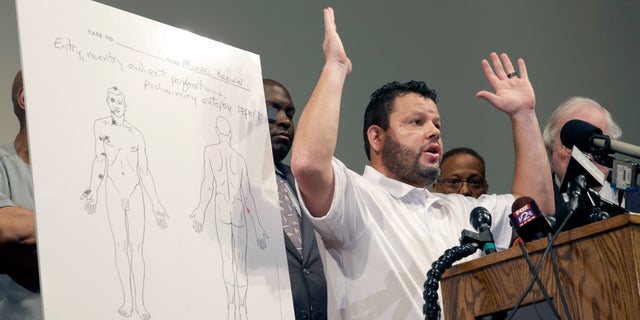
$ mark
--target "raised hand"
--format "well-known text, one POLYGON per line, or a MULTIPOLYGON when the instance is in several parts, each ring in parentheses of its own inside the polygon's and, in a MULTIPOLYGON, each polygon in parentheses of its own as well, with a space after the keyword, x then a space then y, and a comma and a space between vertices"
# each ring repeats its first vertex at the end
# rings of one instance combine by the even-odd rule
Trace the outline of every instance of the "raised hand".
POLYGON ((325 37, 323 44, 323 48, 325 57, 325 63, 335 63, 345 68, 348 74, 352 69, 352 64, 350 60, 347 56, 343 44, 337 31, 337 28, 335 22, 335 18, 333 9, 329 7, 324 9, 324 15, 325 37))
POLYGON ((525 63, 522 58, 517 60, 518 66, 518 71, 516 71, 507 54, 503 53, 499 56, 494 52, 489 55, 493 65, 493 69, 486 59, 482 59, 482 68, 489 82, 495 91, 495 93, 483 90, 477 93, 476 97, 486 100, 500 110, 511 116, 513 116, 522 111, 532 111, 535 107, 535 94, 532 86, 529 80, 525 63))

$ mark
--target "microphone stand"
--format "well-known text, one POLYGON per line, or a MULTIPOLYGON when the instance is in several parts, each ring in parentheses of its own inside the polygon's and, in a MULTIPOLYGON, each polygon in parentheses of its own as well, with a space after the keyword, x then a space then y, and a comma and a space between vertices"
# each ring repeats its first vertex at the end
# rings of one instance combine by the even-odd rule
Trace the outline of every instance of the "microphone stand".
POLYGON ((586 189, 586 179, 584 175, 578 175, 573 182, 570 181, 567 188, 567 194, 569 198, 567 205, 569 211, 567 215, 567 220, 577 209, 579 205, 580 199, 581 193, 582 195, 582 190, 586 189))
MULTIPOLYGON (((536 268, 532 271, 532 278, 529 284, 511 310, 507 320, 511 320, 534 285, 537 281, 544 262, 547 256, 552 250, 553 244, 558 236, 572 217, 579 206, 583 190, 586 191, 586 179, 583 174, 575 177, 574 181, 569 181, 567 188, 567 193, 569 197, 569 200, 566 206, 568 212, 565 218, 548 241, 547 247, 546 247, 536 268)), ((557 276, 556 278, 558 287, 560 291, 561 298, 567 316, 570 320, 571 317, 557 276)), ((554 260, 553 255, 551 252, 552 260, 554 260)), ((553 312, 557 315, 557 311, 553 312)), ((521 245, 521 250, 524 248, 521 245)))
POLYGON ((486 228, 477 233, 467 230, 463 230, 461 234, 461 245, 446 250, 442 256, 432 264, 432 268, 427 273, 427 279, 424 284, 424 289, 423 298, 425 301, 423 308, 423 314, 425 314, 425 320, 438 320, 441 316, 441 310, 438 304, 438 294, 437 292, 442 275, 453 263, 462 259, 474 253, 479 249, 482 248, 486 255, 495 252, 494 240, 489 228, 486 228))
POLYGON ((568 186, 567 193, 569 197, 569 201, 567 206, 571 214, 579 208, 579 207, 585 210, 585 214, 582 218, 584 221, 580 224, 591 223, 607 219, 613 215, 604 210, 602 206, 603 202, 598 192, 592 189, 587 187, 586 178, 582 175, 578 175, 575 179, 574 183, 570 183, 568 186))
POLYGON ((599 221, 607 219, 610 217, 609 213, 603 210, 600 206, 601 199, 598 193, 592 189, 588 189, 584 194, 589 206, 589 211, 588 220, 590 223, 599 221))
POLYGON ((477 243, 471 242, 473 243, 468 243, 448 249, 444 253, 439 259, 432 264, 432 268, 427 273, 427 279, 424 284, 424 289, 423 298, 425 301, 423 308, 423 314, 425 314, 425 320, 439 320, 441 316, 441 310, 438 304, 438 295, 437 291, 439 287, 439 282, 445 270, 449 268, 455 262, 476 252, 480 247, 477 243))
POLYGON ((594 134, 589 139, 590 145, 593 149, 600 152, 614 153, 620 153, 636 158, 640 158, 640 147, 629 143, 612 139, 608 136, 600 134, 594 134))

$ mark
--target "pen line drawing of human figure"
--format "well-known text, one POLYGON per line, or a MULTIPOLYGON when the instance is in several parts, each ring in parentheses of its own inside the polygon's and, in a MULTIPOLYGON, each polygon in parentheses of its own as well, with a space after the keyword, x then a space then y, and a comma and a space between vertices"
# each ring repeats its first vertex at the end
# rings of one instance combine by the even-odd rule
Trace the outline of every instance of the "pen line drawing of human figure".
POLYGON ((94 124, 95 157, 93 161, 89 188, 85 190, 81 198, 85 203, 84 207, 88 214, 93 214, 96 210, 99 189, 104 184, 106 209, 115 248, 115 263, 123 294, 123 301, 117 312, 124 317, 130 317, 134 310, 141 319, 150 319, 152 315, 145 309, 144 300, 145 263, 143 253, 145 226, 145 210, 144 193, 149 197, 157 225, 164 230, 167 226, 168 214, 158 198, 153 178, 149 170, 144 137, 140 131, 124 119, 127 106, 123 92, 114 86, 107 90, 106 100, 111 112, 110 116, 96 120, 94 124))
POLYGON ((209 208, 214 211, 217 237, 222 257, 222 274, 225 285, 227 299, 228 319, 247 319, 247 310, 246 299, 248 288, 248 278, 246 261, 248 244, 247 215, 250 218, 259 248, 264 250, 266 246, 266 241, 269 237, 260 222, 252 193, 251 193, 247 166, 244 157, 231 145, 232 133, 229 121, 223 117, 217 117, 215 129, 220 142, 204 147, 204 172, 200 192, 199 204, 189 217, 193 219, 193 229, 199 233, 203 231, 205 216, 209 208))

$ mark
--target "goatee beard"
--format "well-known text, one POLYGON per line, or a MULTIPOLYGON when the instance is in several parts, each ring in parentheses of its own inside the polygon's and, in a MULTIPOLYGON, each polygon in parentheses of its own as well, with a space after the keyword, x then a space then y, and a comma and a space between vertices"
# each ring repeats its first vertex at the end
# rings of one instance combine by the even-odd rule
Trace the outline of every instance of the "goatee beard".
POLYGON ((436 166, 425 166, 420 163, 420 158, 421 154, 415 152, 406 146, 393 139, 390 135, 386 135, 383 144, 381 155, 381 160, 383 164, 388 170, 399 178, 403 182, 415 186, 425 187, 434 181, 440 175, 440 169, 436 166))

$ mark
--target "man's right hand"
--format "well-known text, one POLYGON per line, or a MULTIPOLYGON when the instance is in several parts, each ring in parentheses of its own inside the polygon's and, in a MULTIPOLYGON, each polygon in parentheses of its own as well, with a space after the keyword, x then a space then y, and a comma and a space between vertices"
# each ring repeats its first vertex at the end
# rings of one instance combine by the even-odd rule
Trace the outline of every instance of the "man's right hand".
POLYGON ((325 57, 325 64, 334 63, 343 67, 348 75, 352 70, 352 64, 345 51, 343 44, 339 35, 337 32, 337 28, 335 22, 335 16, 332 8, 324 8, 324 15, 325 37, 323 44, 323 48, 325 57))
POLYGON ((37 268, 36 234, 35 213, 31 210, 17 206, 13 208, 12 206, 0 208, 0 253, 12 264, 22 267, 33 268, 37 268))

